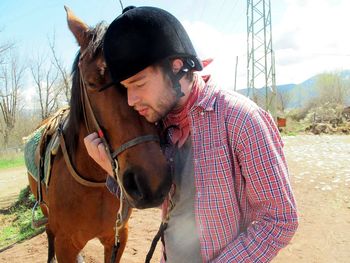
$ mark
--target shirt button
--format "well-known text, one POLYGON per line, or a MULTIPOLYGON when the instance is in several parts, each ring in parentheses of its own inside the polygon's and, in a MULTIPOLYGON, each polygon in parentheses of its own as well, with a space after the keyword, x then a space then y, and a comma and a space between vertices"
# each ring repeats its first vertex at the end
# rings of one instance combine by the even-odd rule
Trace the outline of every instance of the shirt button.
POLYGON ((203 116, 204 115, 204 111, 203 111, 199 114, 203 116))

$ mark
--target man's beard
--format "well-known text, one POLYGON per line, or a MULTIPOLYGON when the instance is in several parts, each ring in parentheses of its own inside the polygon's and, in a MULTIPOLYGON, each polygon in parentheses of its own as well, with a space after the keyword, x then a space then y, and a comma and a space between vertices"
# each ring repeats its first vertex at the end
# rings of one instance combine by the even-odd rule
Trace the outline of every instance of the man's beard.
POLYGON ((152 111, 153 111, 152 117, 150 119, 146 117, 146 118, 148 121, 153 123, 154 122, 160 121, 160 120, 165 118, 168 114, 170 112, 177 106, 179 99, 175 94, 175 90, 173 94, 173 92, 171 92, 170 96, 163 98, 157 103, 156 108, 154 108, 148 105, 143 105, 146 106, 152 111))

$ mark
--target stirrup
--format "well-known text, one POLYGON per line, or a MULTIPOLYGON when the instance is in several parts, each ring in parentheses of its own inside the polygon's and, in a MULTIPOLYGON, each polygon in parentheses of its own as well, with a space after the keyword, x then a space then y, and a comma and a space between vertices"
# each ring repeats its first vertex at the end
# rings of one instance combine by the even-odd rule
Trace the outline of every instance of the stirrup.
POLYGON ((38 208, 39 202, 40 201, 36 201, 33 208, 32 209, 32 228, 38 228, 48 223, 48 218, 36 219, 36 209, 38 208))

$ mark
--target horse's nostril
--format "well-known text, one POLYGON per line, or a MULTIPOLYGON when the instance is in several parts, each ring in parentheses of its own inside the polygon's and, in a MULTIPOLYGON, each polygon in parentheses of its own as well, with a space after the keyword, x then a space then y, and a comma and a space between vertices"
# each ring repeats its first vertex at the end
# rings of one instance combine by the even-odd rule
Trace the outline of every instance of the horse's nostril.
POLYGON ((143 194, 141 188, 140 183, 137 176, 134 172, 129 170, 125 172, 123 178, 123 182, 124 188, 129 195, 133 198, 137 200, 139 200, 143 199, 143 194))

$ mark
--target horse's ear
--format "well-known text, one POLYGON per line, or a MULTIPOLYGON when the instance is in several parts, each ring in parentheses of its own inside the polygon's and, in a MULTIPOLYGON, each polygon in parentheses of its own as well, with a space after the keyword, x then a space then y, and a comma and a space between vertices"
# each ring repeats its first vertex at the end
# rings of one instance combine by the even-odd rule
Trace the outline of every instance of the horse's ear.
POLYGON ((66 6, 64 6, 65 10, 66 10, 67 16, 68 27, 75 37, 80 47, 83 49, 87 47, 89 42, 89 36, 88 32, 89 28, 82 20, 75 16, 71 9, 66 6))

